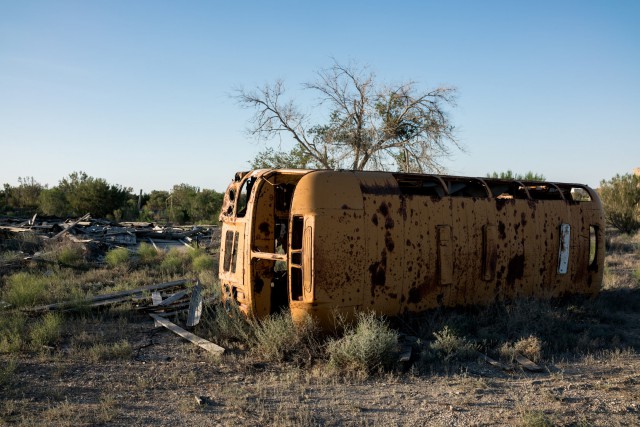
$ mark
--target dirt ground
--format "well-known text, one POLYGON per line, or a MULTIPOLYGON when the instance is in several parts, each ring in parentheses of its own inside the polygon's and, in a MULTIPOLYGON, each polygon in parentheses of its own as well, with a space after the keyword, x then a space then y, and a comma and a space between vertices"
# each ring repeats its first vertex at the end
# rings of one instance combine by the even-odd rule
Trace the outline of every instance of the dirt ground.
POLYGON ((125 328, 119 330, 120 321, 87 323, 86 328, 116 329, 134 343, 131 359, 122 361, 89 361, 77 355, 68 357, 63 352, 54 356, 28 355, 20 360, 16 374, 19 378, 10 390, 4 390, 2 397, 2 418, 6 424, 37 425, 283 425, 361 425, 378 426, 461 425, 638 425, 640 421, 640 357, 633 351, 604 352, 570 360, 555 360, 544 364, 544 373, 530 373, 520 370, 505 372, 480 361, 471 363, 456 372, 417 377, 409 373, 390 373, 363 380, 345 380, 313 368, 306 370, 284 367, 267 367, 253 364, 242 356, 232 354, 216 358, 163 329, 154 329, 152 320, 144 317, 130 318, 125 328))
POLYGON ((610 243, 603 294, 611 304, 620 304, 620 316, 615 315, 617 307, 610 307, 598 319, 604 326, 620 329, 621 343, 609 343, 602 348, 577 352, 550 352, 539 363, 543 372, 529 372, 516 365, 509 372, 476 358, 421 374, 409 367, 367 377, 344 377, 329 370, 326 361, 320 360, 305 367, 260 362, 245 351, 234 349, 215 357, 163 328, 154 328, 152 319, 127 305, 66 317, 63 337, 55 347, 0 354, 4 378, 0 378, 0 425, 64 426, 99 425, 217 425, 334 426, 511 425, 534 426, 562 425, 579 426, 615 426, 640 425, 640 312, 621 307, 628 300, 640 301, 637 275, 640 253, 637 235, 634 240, 610 243), (126 342, 126 350, 117 355, 118 343, 126 342), (95 342, 105 343, 96 351, 95 342))

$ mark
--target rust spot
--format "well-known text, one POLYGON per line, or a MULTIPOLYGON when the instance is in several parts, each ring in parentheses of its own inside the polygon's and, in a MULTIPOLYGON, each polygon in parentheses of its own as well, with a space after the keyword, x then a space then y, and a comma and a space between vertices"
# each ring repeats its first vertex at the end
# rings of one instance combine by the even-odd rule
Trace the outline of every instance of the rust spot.
POLYGON ((341 209, 350 209, 348 205, 344 204, 341 206, 341 209))
POLYGON ((390 217, 386 217, 385 224, 385 228, 387 229, 391 229, 394 227, 395 223, 393 219, 389 216, 390 217))
POLYGON ((258 294, 260 294, 264 286, 264 282, 263 282, 262 278, 256 277, 254 280, 254 292, 258 294))
POLYGON ((387 232, 385 235, 385 245, 388 251, 391 252, 392 252, 395 246, 394 242, 389 231, 387 231, 387 232))
POLYGON ((379 286, 384 287, 386 280, 386 271, 387 261, 386 250, 383 250, 381 254, 381 260, 373 263, 369 266, 369 270, 371 278, 371 294, 373 298, 375 291, 375 287, 379 286))
POLYGON ((505 225, 501 220, 498 225, 499 237, 501 240, 505 240, 506 238, 506 227, 505 225))
POLYGON ((523 277, 524 269, 524 255, 520 254, 522 255, 517 255, 512 258, 509 263, 507 277, 507 283, 512 286, 515 282, 515 280, 523 277))
POLYGON ((377 214, 374 213, 372 216, 371 220, 373 224, 377 226, 378 224, 378 219, 377 214))
POLYGON ((258 228, 260 232, 266 235, 269 235, 270 233, 270 227, 268 223, 266 222, 262 222, 259 226, 258 228))
POLYGON ((409 246, 411 246, 412 243, 411 242, 408 238, 406 241, 406 245, 409 246))
POLYGON ((397 294, 395 293, 389 293, 388 295, 391 299, 395 299, 397 298, 397 294))
POLYGON ((389 213, 387 203, 383 202, 382 202, 379 207, 379 211, 382 215, 386 217, 389 213))

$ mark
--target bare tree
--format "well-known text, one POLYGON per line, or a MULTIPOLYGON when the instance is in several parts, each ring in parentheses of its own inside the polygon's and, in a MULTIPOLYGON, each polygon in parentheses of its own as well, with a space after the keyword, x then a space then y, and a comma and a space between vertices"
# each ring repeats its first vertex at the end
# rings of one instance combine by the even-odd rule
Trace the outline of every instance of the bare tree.
POLYGON ((455 89, 450 87, 439 87, 426 92, 420 92, 415 81, 392 86, 378 85, 374 74, 364 68, 353 65, 344 66, 335 61, 330 68, 318 71, 316 81, 304 84, 304 88, 316 92, 319 96, 319 105, 328 107, 329 117, 328 123, 320 125, 310 125, 311 117, 290 100, 284 100, 284 84, 280 80, 251 91, 238 90, 236 98, 240 105, 255 111, 248 131, 260 139, 268 140, 286 133, 293 138, 299 150, 308 155, 317 166, 322 168, 377 169, 381 170, 398 169, 408 172, 441 172, 443 168, 440 160, 450 155, 452 148, 461 148, 453 132, 454 128, 445 110, 445 106, 455 106, 455 89))

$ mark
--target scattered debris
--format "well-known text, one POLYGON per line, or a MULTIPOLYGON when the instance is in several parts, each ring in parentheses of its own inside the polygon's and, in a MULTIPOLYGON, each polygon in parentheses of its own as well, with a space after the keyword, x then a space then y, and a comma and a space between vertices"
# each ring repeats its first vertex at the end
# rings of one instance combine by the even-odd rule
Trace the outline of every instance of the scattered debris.
POLYGON ((524 356, 518 353, 516 353, 516 361, 523 367, 527 370, 533 372, 542 372, 543 368, 533 362, 524 356))
POLYGON ((513 369, 509 366, 502 363, 482 353, 478 352, 478 357, 493 366, 496 367, 505 371, 512 371, 513 369))
POLYGON ((108 248, 115 246, 134 246, 144 241, 148 241, 157 249, 161 247, 186 245, 191 248, 203 246, 209 247, 219 241, 219 227, 214 225, 161 226, 151 222, 115 222, 103 219, 91 218, 90 213, 76 219, 63 219, 52 217, 39 217, 35 215, 30 219, 7 217, 0 217, 0 235, 5 235, 29 232, 44 240, 55 239, 66 237, 74 242, 83 243, 99 243, 104 245, 108 248))
POLYGON ((180 336, 197 345, 205 350, 214 354, 222 354, 225 350, 225 349, 203 338, 197 336, 192 333, 187 331, 163 317, 153 313, 149 314, 156 322, 180 336))

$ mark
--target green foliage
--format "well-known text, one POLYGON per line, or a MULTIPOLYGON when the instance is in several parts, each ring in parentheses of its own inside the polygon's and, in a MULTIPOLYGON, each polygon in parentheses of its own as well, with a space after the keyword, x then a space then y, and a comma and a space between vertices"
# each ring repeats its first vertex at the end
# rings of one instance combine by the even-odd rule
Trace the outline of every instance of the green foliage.
POLYGON ((142 210, 141 216, 147 220, 162 221, 168 221, 180 224, 198 222, 204 222, 211 223, 216 222, 221 208, 224 195, 213 190, 203 189, 186 184, 174 185, 171 192, 163 191, 154 191, 149 195, 148 200, 142 210))
POLYGON ((107 252, 105 256, 105 261, 110 267, 114 268, 122 266, 128 266, 129 262, 130 256, 129 250, 125 248, 116 248, 107 252))
POLYGON ((288 152, 280 151, 276 151, 272 148, 268 147, 264 150, 258 153, 251 163, 251 169, 263 169, 274 168, 279 169, 283 168, 302 169, 307 169, 313 167, 318 167, 318 165, 314 163, 312 157, 308 154, 301 150, 299 146, 295 146, 288 152))
POLYGON ((219 304, 213 306, 205 307, 200 323, 197 327, 197 334, 220 343, 226 343, 239 342, 245 345, 253 341, 253 326, 235 304, 230 303, 226 308, 219 304))
POLYGON ((7 316, 0 316, 0 353, 11 353, 18 352, 21 348, 24 342, 24 337, 26 329, 26 318, 21 312, 15 312, 7 316))
POLYGON ((192 269, 197 272, 201 272, 206 271, 213 272, 215 261, 213 255, 205 254, 201 254, 194 258, 192 262, 192 269))
POLYGON ((499 173, 494 171, 493 173, 488 173, 486 178, 502 179, 507 180, 530 181, 545 181, 546 179, 544 175, 536 173, 529 171, 524 175, 517 173, 512 172, 511 170, 507 170, 499 173))
POLYGON ((58 313, 47 313, 31 328, 30 335, 31 344, 36 350, 43 346, 47 346, 55 344, 60 339, 62 328, 62 316, 58 313))
POLYGON ((542 411, 526 410, 522 415, 521 425, 524 427, 553 427, 554 425, 553 421, 542 411))
POLYGON ((137 254, 139 258, 139 262, 144 265, 148 265, 152 264, 156 262, 160 259, 161 255, 155 247, 147 243, 143 242, 139 246, 137 250, 137 254))
POLYGON ((349 372, 353 371, 368 374, 381 370, 390 368, 394 365, 398 340, 398 335, 396 331, 390 328, 385 320, 371 313, 359 313, 356 326, 348 328, 342 338, 328 341, 327 349, 330 359, 330 365, 342 372, 349 372))
POLYGON ((46 189, 46 187, 39 183, 32 177, 22 177, 18 178, 19 185, 14 188, 7 184, 4 185, 4 199, 5 209, 9 208, 20 211, 23 213, 33 213, 38 209, 39 203, 39 197, 42 191, 46 189))
POLYGON ((191 261, 190 254, 186 253, 185 251, 180 249, 172 248, 164 257, 160 265, 161 271, 166 274, 184 274, 188 269, 191 261))
POLYGON ((617 175, 608 181, 602 180, 598 191, 600 195, 605 213, 605 218, 608 224, 624 233, 630 234, 640 230, 640 176, 629 174, 625 175, 617 175))
POLYGON ((45 291, 47 287, 47 279, 39 275, 33 274, 26 272, 20 272, 9 276, 6 280, 6 285, 4 299, 9 303, 16 307, 33 306, 46 300, 46 296, 45 291))
POLYGON ((255 342, 253 351, 268 361, 285 362, 283 361, 296 362, 301 362, 308 360, 319 352, 319 346, 315 339, 316 325, 311 317, 307 317, 300 324, 294 323, 289 312, 282 312, 270 316, 256 324, 254 328, 255 342))
POLYGON ((74 244, 68 244, 60 247, 56 253, 56 257, 59 264, 66 266, 78 267, 84 264, 84 254, 82 246, 74 244))
POLYGON ((41 209, 45 214, 61 216, 79 216, 89 212, 95 217, 105 217, 112 214, 116 210, 126 205, 128 200, 132 195, 132 189, 110 184, 105 179, 90 177, 84 172, 73 172, 67 177, 62 179, 52 193, 44 195, 41 201, 41 209), (64 203, 59 202, 64 199, 64 203))

